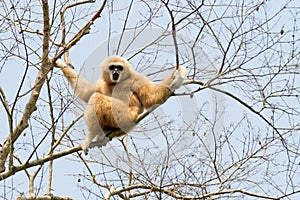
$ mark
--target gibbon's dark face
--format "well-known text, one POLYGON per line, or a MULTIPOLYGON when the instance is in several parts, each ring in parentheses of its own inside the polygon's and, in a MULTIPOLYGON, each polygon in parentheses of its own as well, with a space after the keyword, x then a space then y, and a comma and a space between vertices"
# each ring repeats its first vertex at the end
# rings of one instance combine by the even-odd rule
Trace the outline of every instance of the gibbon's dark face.
POLYGON ((116 82, 118 82, 121 76, 121 74, 124 68, 122 65, 110 65, 109 68, 111 76, 111 81, 116 82))

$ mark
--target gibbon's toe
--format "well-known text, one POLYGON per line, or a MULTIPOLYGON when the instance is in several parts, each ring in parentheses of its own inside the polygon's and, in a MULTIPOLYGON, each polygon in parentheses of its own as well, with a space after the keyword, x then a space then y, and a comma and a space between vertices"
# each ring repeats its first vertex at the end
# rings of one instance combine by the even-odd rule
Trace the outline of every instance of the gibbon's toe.
POLYGON ((88 146, 89 146, 85 141, 81 146, 83 151, 85 154, 86 156, 88 153, 88 146))
POLYGON ((101 135, 103 136, 98 137, 96 141, 98 147, 101 147, 106 146, 107 143, 111 141, 111 139, 105 135, 101 135))
POLYGON ((105 136, 105 138, 103 140, 103 146, 106 146, 107 143, 111 141, 111 139, 110 138, 105 136))

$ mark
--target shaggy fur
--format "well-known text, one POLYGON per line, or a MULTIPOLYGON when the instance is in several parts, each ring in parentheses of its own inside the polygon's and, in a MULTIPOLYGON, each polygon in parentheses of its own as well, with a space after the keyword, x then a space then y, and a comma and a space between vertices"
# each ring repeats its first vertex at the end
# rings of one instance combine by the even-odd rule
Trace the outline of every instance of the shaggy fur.
POLYGON ((86 122, 88 127, 89 133, 82 145, 82 149, 86 152, 93 139, 96 138, 101 141, 104 146, 111 138, 107 137, 105 133, 119 129, 122 129, 117 136, 125 135, 134 125, 134 122, 144 109, 147 109, 155 105, 164 103, 167 98, 173 93, 175 89, 179 88, 188 73, 184 67, 180 66, 172 72, 172 74, 165 79, 159 84, 155 84, 146 77, 132 70, 130 63, 124 58, 117 56, 112 56, 105 59, 100 65, 102 70, 101 79, 95 84, 90 84, 82 77, 77 74, 74 69, 64 64, 62 68, 61 60, 57 62, 61 68, 65 76, 69 81, 77 96, 88 104, 84 114, 86 122), (114 80, 110 66, 121 66, 124 68, 119 71, 119 76, 117 80, 114 80))

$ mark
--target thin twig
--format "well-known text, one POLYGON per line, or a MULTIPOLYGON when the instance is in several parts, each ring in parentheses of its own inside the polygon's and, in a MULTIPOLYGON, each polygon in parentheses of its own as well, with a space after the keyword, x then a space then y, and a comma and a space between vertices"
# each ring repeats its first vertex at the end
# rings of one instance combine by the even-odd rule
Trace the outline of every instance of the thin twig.
POLYGON ((177 40, 176 31, 176 25, 174 17, 172 12, 168 5, 168 2, 166 2, 163 0, 160 1, 165 5, 165 6, 168 11, 169 14, 171 19, 172 36, 175 50, 175 57, 176 69, 178 69, 179 65, 179 53, 177 40))
POLYGON ((61 57, 61 56, 65 54, 65 52, 69 50, 72 47, 85 35, 89 33, 90 28, 93 23, 94 25, 95 20, 99 18, 100 16, 100 15, 105 7, 107 0, 103 0, 103 2, 99 9, 98 10, 92 17, 78 32, 64 47, 64 49, 63 49, 55 55, 55 56, 51 61, 52 65, 54 65, 55 61, 61 57))

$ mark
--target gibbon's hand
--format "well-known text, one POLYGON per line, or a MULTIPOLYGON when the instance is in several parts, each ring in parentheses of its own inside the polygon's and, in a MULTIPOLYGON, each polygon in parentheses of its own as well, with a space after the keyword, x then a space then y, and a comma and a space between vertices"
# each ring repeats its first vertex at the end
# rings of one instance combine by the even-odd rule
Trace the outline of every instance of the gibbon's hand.
POLYGON ((73 65, 69 64, 68 64, 62 60, 61 59, 57 59, 59 60, 56 60, 55 65, 55 67, 61 68, 61 69, 66 67, 70 67, 70 68, 74 69, 73 65))
POLYGON ((181 86, 183 82, 187 77, 187 69, 183 66, 178 66, 178 69, 175 70, 173 75, 173 79, 169 87, 169 89, 173 92, 181 86))

